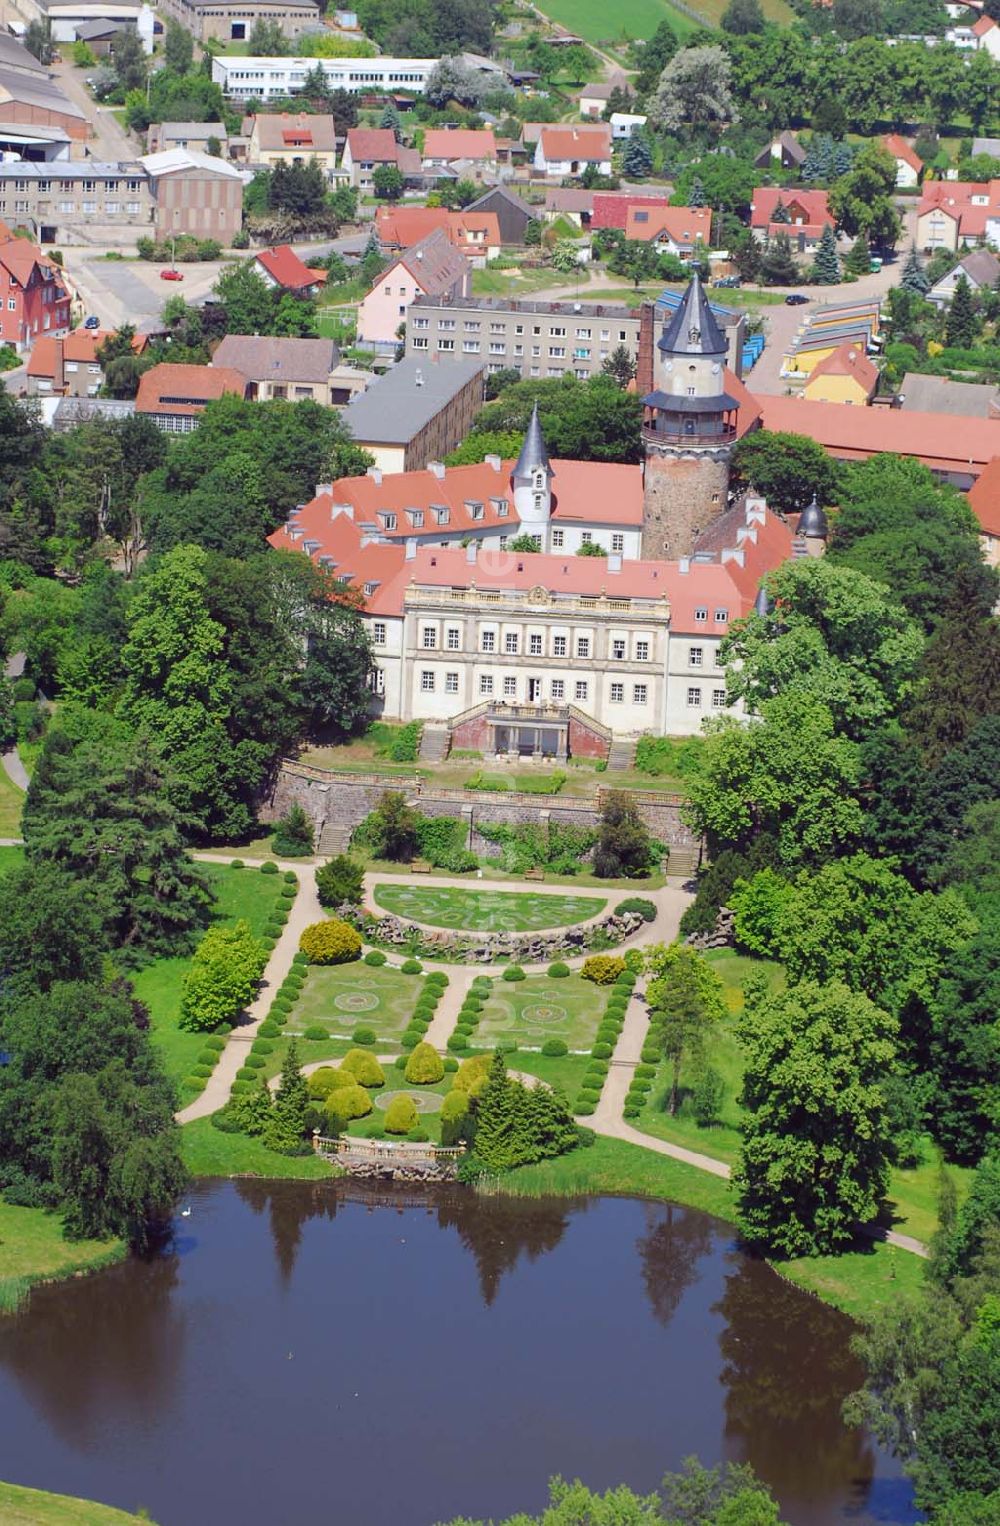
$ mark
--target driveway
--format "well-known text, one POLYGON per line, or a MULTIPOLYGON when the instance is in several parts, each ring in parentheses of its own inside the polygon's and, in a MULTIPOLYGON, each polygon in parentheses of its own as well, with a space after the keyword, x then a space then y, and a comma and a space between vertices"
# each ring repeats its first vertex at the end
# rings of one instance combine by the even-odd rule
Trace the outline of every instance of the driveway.
POLYGON ((110 108, 101 107, 94 99, 85 83, 88 74, 93 74, 94 70, 82 70, 63 60, 58 60, 50 67, 55 80, 73 104, 83 111, 91 124, 93 136, 87 143, 88 156, 99 162, 134 161, 143 150, 124 130, 110 108))

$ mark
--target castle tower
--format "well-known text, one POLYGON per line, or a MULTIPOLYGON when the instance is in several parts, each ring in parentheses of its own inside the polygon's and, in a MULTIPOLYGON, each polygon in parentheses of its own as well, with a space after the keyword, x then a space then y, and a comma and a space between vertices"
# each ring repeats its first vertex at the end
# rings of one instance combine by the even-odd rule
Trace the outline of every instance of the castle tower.
POLYGON ((725 392, 726 339, 710 308, 696 265, 686 292, 658 342, 654 359, 653 391, 644 397, 644 497, 642 557, 674 559, 688 555, 698 534, 727 507, 730 453, 736 438, 737 400, 725 392))
POLYGON ((810 503, 800 515, 795 532, 796 537, 801 539, 804 543, 806 554, 813 557, 818 557, 824 554, 829 534, 829 527, 827 517, 814 495, 810 503))
POLYGON ((539 419, 536 401, 521 450, 512 472, 514 505, 520 521, 519 533, 537 536, 541 552, 549 551, 549 525, 552 499, 551 484, 554 473, 550 463, 539 419))

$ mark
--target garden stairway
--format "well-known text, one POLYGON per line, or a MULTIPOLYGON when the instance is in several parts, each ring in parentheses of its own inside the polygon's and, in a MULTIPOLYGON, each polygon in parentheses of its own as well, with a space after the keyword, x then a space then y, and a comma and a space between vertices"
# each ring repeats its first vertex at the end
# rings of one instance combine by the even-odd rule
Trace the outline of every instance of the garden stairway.
POLYGON ((451 743, 451 731, 449 726, 445 724, 425 723, 423 727, 419 752, 419 762, 424 763, 436 763, 444 761, 448 755, 451 743))
POLYGON ((316 850, 319 856, 328 857, 340 854, 346 853, 350 845, 351 828, 326 819, 320 832, 316 850))
POLYGON ((693 878, 698 868, 699 856, 699 851, 697 847, 674 847, 670 849, 667 871, 668 875, 682 878, 686 880, 693 878))
POLYGON ((607 763, 607 770, 610 772, 630 770, 633 766, 635 758, 637 743, 636 739, 614 735, 612 741, 607 763))

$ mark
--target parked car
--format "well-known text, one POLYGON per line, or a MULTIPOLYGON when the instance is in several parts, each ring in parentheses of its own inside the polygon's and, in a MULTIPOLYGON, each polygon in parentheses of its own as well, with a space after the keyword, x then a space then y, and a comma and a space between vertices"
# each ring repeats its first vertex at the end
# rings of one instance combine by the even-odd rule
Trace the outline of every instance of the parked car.
POLYGON ((785 297, 785 304, 793 306, 806 304, 810 299, 805 294, 792 292, 785 297))
POLYGON ((741 287, 741 277, 732 275, 716 279, 712 284, 717 288, 736 289, 741 287))
POLYGON ((175 268, 162 269, 160 273, 160 278, 164 280, 175 281, 181 281, 185 278, 182 272, 175 268))
POLYGON ((85 320, 83 326, 86 329, 91 330, 99 328, 100 324, 99 318, 95 315, 88 315, 85 320))

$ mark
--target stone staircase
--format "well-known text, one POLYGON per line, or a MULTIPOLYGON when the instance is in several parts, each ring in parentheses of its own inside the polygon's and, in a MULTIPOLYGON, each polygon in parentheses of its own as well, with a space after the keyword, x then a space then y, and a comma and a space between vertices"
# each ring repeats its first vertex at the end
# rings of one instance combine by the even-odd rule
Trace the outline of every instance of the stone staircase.
POLYGON ((698 847, 672 847, 670 852, 667 872, 672 877, 679 877, 686 880, 694 877, 698 864, 698 847))
POLYGON ((635 758, 637 743, 637 739, 613 735, 607 763, 608 772, 630 770, 633 766, 635 758))
POLYGON ((451 742, 451 729, 449 725, 434 723, 425 723, 423 727, 419 752, 419 762, 432 764, 444 761, 449 754, 451 742))
POLYGON ((317 856, 329 857, 345 853, 349 850, 351 832, 350 828, 328 820, 323 824, 316 847, 317 856))

